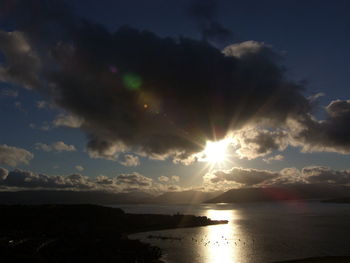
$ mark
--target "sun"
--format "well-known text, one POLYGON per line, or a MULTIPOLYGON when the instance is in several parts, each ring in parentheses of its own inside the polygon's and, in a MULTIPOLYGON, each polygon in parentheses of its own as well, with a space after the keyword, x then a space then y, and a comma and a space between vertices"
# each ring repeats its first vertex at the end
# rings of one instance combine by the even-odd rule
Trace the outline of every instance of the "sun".
POLYGON ((203 156, 202 161, 207 162, 213 165, 222 163, 226 161, 228 161, 227 160, 229 156, 228 152, 228 148, 231 142, 227 139, 223 139, 225 140, 217 141, 207 141, 205 147, 203 151, 203 156))

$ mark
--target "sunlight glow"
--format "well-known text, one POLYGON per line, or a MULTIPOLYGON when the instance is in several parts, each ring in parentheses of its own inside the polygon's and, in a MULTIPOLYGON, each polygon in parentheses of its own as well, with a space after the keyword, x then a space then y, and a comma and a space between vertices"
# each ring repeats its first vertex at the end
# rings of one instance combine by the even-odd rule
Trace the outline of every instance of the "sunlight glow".
POLYGON ((222 141, 214 142, 208 141, 206 145, 206 147, 204 151, 205 157, 207 161, 207 162, 214 163, 223 162, 226 158, 227 149, 228 145, 226 141, 224 140, 222 141))
POLYGON ((235 219, 235 210, 208 210, 207 215, 210 218, 214 220, 227 220, 232 221, 227 224, 212 226, 206 228, 207 232, 207 244, 203 250, 205 257, 203 262, 218 263, 229 263, 238 262, 239 253, 239 249, 235 244, 237 238, 237 233, 235 227, 231 222, 235 219))
POLYGON ((199 160, 203 162, 207 162, 209 166, 213 167, 214 166, 221 166, 225 163, 229 161, 230 154, 229 153, 229 147, 232 143, 232 138, 228 138, 218 141, 207 141, 206 145, 204 149, 201 153, 201 157, 199 160))

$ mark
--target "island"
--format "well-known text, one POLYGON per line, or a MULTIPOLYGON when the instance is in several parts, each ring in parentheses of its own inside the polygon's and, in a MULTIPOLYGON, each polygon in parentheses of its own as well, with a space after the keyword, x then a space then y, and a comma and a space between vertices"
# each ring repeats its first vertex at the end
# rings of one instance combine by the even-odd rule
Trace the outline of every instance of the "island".
POLYGON ((69 263, 88 262, 159 262, 161 255, 161 249, 136 240, 129 240, 128 235, 133 233, 156 230, 175 228, 205 226, 217 224, 224 224, 228 221, 215 221, 203 216, 184 215, 180 214, 170 215, 146 214, 129 214, 120 209, 95 205, 0 205, 0 262, 24 262, 28 263, 65 262, 69 263))

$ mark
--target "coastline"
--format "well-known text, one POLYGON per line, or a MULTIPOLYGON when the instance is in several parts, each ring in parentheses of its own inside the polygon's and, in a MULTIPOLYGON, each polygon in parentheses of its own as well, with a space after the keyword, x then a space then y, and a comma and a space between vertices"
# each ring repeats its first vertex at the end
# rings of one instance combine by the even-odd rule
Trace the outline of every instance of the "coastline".
POLYGON ((124 262, 128 263, 135 262, 161 262, 162 252, 160 248, 144 243, 139 240, 130 240, 127 235, 143 232, 178 228, 203 226, 228 223, 225 221, 213 221, 206 217, 189 215, 129 214, 118 208, 113 208, 94 205, 39 205, 35 206, 25 205, 0 205, 0 213, 4 216, 0 217, 0 262, 37 262, 41 263, 54 262, 124 262))

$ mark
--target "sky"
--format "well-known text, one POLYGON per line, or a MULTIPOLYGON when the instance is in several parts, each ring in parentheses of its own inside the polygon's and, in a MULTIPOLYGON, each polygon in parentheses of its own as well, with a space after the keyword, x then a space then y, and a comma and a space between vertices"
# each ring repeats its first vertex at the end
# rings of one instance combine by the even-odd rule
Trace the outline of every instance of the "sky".
POLYGON ((17 0, 4 0, 0 5, 0 123, 0 186, 4 189, 97 189, 117 191, 131 191, 138 190, 158 192, 189 189, 222 190, 233 188, 302 183, 350 184, 349 160, 350 148, 350 104, 348 86, 350 82, 350 34, 349 1, 275 1, 183 0, 119 1, 75 0, 71 1, 17 0))

